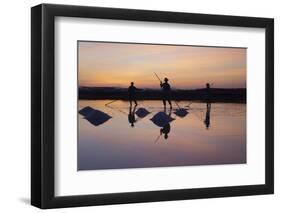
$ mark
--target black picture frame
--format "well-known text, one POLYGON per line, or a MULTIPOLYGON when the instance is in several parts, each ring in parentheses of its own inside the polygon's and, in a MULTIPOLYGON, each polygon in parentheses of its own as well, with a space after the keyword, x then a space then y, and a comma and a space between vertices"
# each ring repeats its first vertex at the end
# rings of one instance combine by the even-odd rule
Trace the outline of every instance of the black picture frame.
POLYGON ((69 207, 112 204, 147 202, 219 197, 270 194, 274 193, 274 20, 270 18, 264 18, 233 16, 200 14, 157 11, 106 8, 98 7, 74 6, 46 4, 42 4, 31 8, 31 204, 42 209, 51 208, 69 207), (266 105, 265 108, 266 120, 265 151, 265 184, 258 185, 232 186, 203 188, 137 192, 105 194, 62 196, 57 198, 54 194, 55 184, 54 155, 55 111, 54 104, 55 87, 54 62, 55 57, 54 50, 54 22, 56 16, 124 20, 153 22, 230 26, 258 28, 264 28, 266 33, 265 64, 266 105))

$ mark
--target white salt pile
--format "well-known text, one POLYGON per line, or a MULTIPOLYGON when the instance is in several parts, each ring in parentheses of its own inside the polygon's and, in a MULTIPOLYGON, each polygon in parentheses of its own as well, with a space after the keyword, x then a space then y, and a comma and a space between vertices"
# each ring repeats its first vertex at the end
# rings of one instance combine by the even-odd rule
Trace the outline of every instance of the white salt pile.
POLYGON ((87 107, 82 108, 84 109, 79 110, 79 113, 84 116, 86 116, 94 110, 92 107, 87 106, 87 107))
POLYGON ((139 108, 135 113, 138 117, 143 118, 149 114, 150 112, 144 108, 139 108))
POLYGON ((175 114, 180 117, 185 117, 188 113, 187 109, 181 108, 180 109, 176 109, 174 113, 175 114))
POLYGON ((150 120, 156 125, 160 127, 164 127, 167 123, 169 123, 175 119, 172 118, 164 112, 159 112, 155 114, 150 120))
POLYGON ((85 119, 95 126, 98 126, 104 123, 113 117, 111 117, 111 116, 99 110, 93 109, 92 110, 92 111, 85 116, 85 119))

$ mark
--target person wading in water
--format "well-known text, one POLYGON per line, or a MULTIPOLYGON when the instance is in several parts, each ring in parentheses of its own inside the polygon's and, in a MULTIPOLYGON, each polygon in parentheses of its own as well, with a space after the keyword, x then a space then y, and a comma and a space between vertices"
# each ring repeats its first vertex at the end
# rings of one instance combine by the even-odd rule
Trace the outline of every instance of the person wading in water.
POLYGON ((131 82, 131 84, 128 89, 129 100, 130 102, 130 106, 132 106, 132 102, 134 102, 136 106, 137 104, 138 106, 136 99, 136 92, 137 88, 134 86, 134 82, 131 82))
POLYGON ((164 108, 166 108, 166 102, 167 100, 170 106, 170 108, 172 108, 171 99, 170 101, 171 97, 170 99, 171 95, 171 88, 169 83, 168 82, 168 78, 164 78, 164 84, 161 80, 160 82, 160 86, 162 89, 163 100, 164 108))

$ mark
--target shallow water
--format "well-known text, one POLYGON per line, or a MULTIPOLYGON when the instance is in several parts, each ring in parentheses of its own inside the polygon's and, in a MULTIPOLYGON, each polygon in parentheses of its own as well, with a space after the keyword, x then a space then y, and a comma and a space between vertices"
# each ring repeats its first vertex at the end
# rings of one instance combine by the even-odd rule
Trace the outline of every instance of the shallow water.
MULTIPOLYGON (((112 117, 104 123, 96 126, 79 114, 78 119, 78 170, 109 169, 132 168, 157 167, 178 166, 204 165, 225 164, 239 164, 246 163, 246 104, 226 103, 213 103, 207 108, 207 103, 192 103, 187 115, 183 117, 176 116, 174 113, 177 107, 174 103, 173 111, 166 110, 166 114, 174 118, 169 127, 164 127, 164 133, 160 134, 161 127, 154 124, 150 119, 158 112, 163 112, 162 101, 144 101, 140 102, 136 109, 142 107, 152 112, 143 118, 135 116, 136 121, 133 127, 129 121, 135 120, 128 116, 130 110, 129 103, 125 101, 118 101, 114 102, 108 106, 104 106, 111 100, 101 100, 95 101, 79 100, 79 110, 87 106, 94 108, 106 113, 112 117)), ((191 102, 185 101, 178 102, 181 108, 187 105, 191 102)))

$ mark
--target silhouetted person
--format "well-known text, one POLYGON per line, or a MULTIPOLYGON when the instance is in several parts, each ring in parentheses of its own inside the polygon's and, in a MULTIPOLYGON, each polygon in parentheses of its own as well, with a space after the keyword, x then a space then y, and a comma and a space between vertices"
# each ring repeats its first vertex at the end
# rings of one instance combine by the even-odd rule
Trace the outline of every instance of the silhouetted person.
POLYGON ((211 104, 212 103, 208 102, 206 104, 207 110, 206 108, 206 113, 204 123, 206 127, 206 129, 209 129, 210 125, 210 116, 211 108, 211 104))
POLYGON ((170 106, 170 108, 172 108, 171 99, 170 101, 171 97, 171 88, 169 83, 168 82, 168 78, 164 78, 164 84, 161 80, 160 85, 160 86, 162 89, 163 102, 165 109, 166 107, 166 102, 167 100, 170 106))
POLYGON ((134 127, 134 123, 136 122, 135 116, 136 104, 132 110, 132 105, 130 105, 128 117, 128 120, 131 125, 131 127, 134 127))
POLYGON ((207 90, 210 89, 210 83, 206 83, 206 88, 207 90))
POLYGON ((206 101, 207 103, 211 101, 211 90, 210 83, 206 83, 206 101))
POLYGON ((132 105, 132 101, 133 103, 134 101, 135 105, 138 105, 136 99, 136 92, 137 88, 134 86, 134 82, 131 82, 131 84, 128 89, 129 100, 130 102, 130 106, 132 105))

